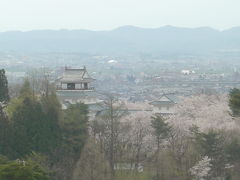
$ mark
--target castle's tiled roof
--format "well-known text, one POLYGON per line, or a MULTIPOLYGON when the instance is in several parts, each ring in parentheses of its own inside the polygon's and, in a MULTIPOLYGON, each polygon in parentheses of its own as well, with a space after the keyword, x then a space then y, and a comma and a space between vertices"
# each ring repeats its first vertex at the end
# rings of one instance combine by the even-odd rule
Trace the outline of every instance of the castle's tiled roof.
POLYGON ((91 82, 95 80, 88 74, 88 73, 85 67, 83 68, 74 69, 72 68, 65 68, 65 70, 63 76, 60 78, 59 79, 60 82, 65 83, 78 83, 91 82))
POLYGON ((177 96, 176 96, 172 94, 164 94, 159 98, 160 99, 149 103, 152 105, 173 105, 177 103, 178 101, 178 100, 177 96))

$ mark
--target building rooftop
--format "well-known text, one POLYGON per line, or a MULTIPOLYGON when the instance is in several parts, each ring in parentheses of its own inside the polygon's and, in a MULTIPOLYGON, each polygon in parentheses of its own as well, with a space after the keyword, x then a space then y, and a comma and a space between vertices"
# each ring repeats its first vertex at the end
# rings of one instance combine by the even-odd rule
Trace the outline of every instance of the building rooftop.
POLYGON ((177 103, 178 102, 178 98, 173 94, 163 94, 159 99, 159 100, 153 101, 149 104, 153 105, 173 105, 177 103))
POLYGON ((95 80, 89 75, 89 74, 86 69, 86 67, 80 68, 70 68, 66 67, 64 73, 62 77, 58 79, 60 82, 65 83, 78 83, 91 82, 95 80))

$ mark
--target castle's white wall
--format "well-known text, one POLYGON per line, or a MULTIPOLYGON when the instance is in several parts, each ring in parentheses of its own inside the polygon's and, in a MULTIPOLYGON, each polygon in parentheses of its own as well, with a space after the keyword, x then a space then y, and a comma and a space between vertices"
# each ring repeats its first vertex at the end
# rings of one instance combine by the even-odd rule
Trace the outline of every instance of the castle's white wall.
POLYGON ((67 89, 67 84, 62 84, 61 88, 63 89, 67 89))
POLYGON ((78 83, 80 84, 75 84, 75 89, 81 89, 82 88, 82 84, 78 83))

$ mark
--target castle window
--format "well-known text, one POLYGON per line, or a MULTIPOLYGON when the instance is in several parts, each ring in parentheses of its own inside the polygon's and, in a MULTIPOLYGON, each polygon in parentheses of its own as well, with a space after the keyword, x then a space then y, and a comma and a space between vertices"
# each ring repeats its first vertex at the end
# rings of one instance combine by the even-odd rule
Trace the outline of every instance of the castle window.
POLYGON ((75 88, 75 83, 67 83, 67 89, 70 90, 74 90, 75 88))
POLYGON ((88 83, 84 83, 84 89, 88 89, 88 83))

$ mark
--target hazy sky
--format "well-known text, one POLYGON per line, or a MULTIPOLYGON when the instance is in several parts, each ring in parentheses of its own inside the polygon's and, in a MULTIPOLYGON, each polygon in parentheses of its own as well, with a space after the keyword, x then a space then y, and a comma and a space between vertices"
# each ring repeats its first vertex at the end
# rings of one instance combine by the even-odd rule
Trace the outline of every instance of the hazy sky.
POLYGON ((114 28, 125 25, 131 25, 143 27, 158 27, 168 25, 189 27, 210 26, 219 29, 224 29, 236 26, 240 26, 240 0, 0 0, 0 31, 15 30, 49 29, 80 29, 103 30, 113 29, 114 28))

